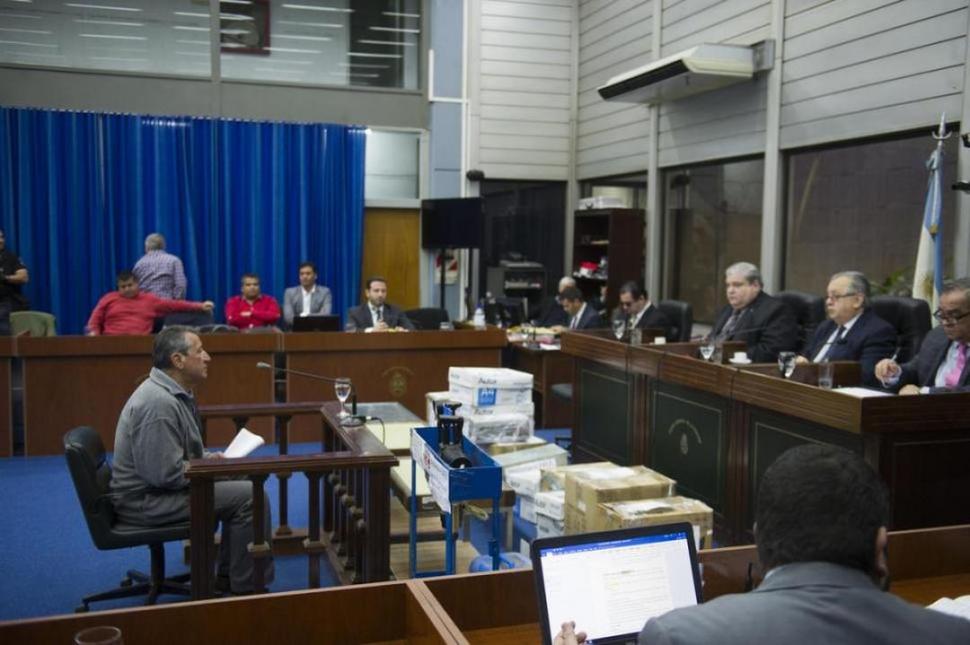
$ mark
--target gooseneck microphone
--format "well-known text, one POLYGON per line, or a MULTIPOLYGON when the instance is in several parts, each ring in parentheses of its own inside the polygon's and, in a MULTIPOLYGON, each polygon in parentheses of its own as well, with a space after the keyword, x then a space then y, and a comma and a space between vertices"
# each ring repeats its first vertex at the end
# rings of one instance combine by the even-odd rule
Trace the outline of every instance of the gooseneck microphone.
MULTIPOLYGON (((281 368, 275 367, 265 362, 260 361, 255 364, 257 368, 262 369, 277 370, 303 377, 330 383, 336 383, 340 378, 327 376, 286 368, 281 368)), ((359 416, 357 413, 357 397, 356 388, 351 380, 351 401, 352 405, 351 412, 351 416, 364 420, 369 420, 359 416)))

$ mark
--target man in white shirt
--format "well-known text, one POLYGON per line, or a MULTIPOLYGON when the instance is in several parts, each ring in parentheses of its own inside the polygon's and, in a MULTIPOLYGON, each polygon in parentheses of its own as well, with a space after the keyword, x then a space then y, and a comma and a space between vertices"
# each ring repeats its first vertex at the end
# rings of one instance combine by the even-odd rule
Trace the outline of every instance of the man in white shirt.
POLYGON ((284 320, 287 328, 292 328, 294 318, 312 315, 329 315, 332 310, 332 296, 329 288, 317 284, 317 271, 314 262, 305 261, 299 265, 299 286, 287 288, 284 293, 284 320))

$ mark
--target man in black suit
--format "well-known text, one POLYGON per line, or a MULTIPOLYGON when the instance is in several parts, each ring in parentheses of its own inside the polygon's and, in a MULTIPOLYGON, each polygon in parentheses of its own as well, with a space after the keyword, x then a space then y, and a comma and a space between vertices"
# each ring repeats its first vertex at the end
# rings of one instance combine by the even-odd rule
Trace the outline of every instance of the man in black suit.
POLYGON ((366 303, 348 310, 346 329, 350 331, 381 332, 392 330, 402 331, 414 329, 414 325, 401 310, 386 302, 387 288, 387 282, 383 277, 373 276, 367 279, 365 291, 366 303))
POLYGON ((636 329, 658 328, 663 330, 662 334, 670 341, 672 325, 666 315, 650 302, 646 291, 633 281, 627 281, 619 288, 619 307, 614 316, 614 320, 625 318, 627 330, 636 329))
POLYGON ((719 313, 711 333, 716 341, 745 341, 748 357, 754 362, 774 362, 781 351, 798 349, 798 335, 796 319, 787 305, 762 291, 763 283, 760 272, 754 264, 741 262, 731 265, 725 272, 726 297, 729 303, 719 313))
POLYGON ((829 320, 822 323, 797 359, 799 363, 833 361, 859 361, 861 366, 863 384, 873 386, 880 385, 874 373, 877 362, 892 355, 897 343, 895 329, 868 308, 869 303, 870 285, 864 274, 856 271, 845 271, 833 275, 827 287, 826 310, 829 320))
POLYGON ((939 307, 933 315, 941 324, 926 335, 917 356, 907 363, 901 366, 891 359, 885 359, 876 364, 875 375, 887 387, 894 388, 902 386, 898 394, 937 393, 951 391, 970 391, 970 372, 967 359, 970 340, 970 278, 962 278, 945 284, 940 296, 939 307))
POLYGON ((576 287, 576 283, 575 279, 569 276, 564 276, 559 280, 557 294, 544 299, 539 310, 538 314, 534 316, 535 325, 541 327, 547 327, 564 326, 568 324, 569 320, 562 306, 560 298, 562 291, 568 287, 576 287))
POLYGON ((559 294, 562 305, 568 317, 568 324, 565 328, 571 330, 593 329, 604 327, 603 321, 599 313, 585 302, 582 292, 576 286, 566 288, 559 294))

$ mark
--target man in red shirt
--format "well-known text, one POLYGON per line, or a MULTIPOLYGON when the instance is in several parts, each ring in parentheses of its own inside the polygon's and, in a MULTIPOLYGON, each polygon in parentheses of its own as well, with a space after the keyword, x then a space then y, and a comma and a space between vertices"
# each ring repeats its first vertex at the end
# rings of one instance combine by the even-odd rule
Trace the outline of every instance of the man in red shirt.
POLYGON ((117 291, 108 293, 100 299, 92 313, 86 326, 88 335, 147 335, 151 334, 155 319, 169 313, 188 311, 202 311, 211 312, 214 306, 211 301, 199 302, 163 299, 147 292, 141 292, 137 281, 130 271, 122 271, 117 276, 117 291))
POLYGON ((225 316, 227 324, 238 328, 244 331, 264 327, 272 327, 280 319, 281 311, 276 299, 271 296, 261 294, 259 276, 252 273, 242 275, 241 288, 241 295, 233 296, 225 304, 225 316))

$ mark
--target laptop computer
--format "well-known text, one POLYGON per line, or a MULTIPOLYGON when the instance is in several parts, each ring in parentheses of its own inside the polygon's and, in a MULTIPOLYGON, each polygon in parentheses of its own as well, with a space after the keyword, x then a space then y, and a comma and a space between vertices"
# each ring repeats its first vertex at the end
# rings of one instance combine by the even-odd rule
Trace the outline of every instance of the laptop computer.
POLYGON ((337 315, 309 315, 307 316, 298 316, 293 319, 292 331, 297 332, 323 332, 340 331, 340 317, 337 315))
POLYGON ((702 601, 693 528, 689 523, 672 524, 540 539, 531 544, 531 554, 536 582, 543 642, 551 645, 563 622, 574 620, 577 629, 587 632, 587 642, 591 644, 636 642, 637 636, 648 619, 676 608, 695 605, 702 601))

